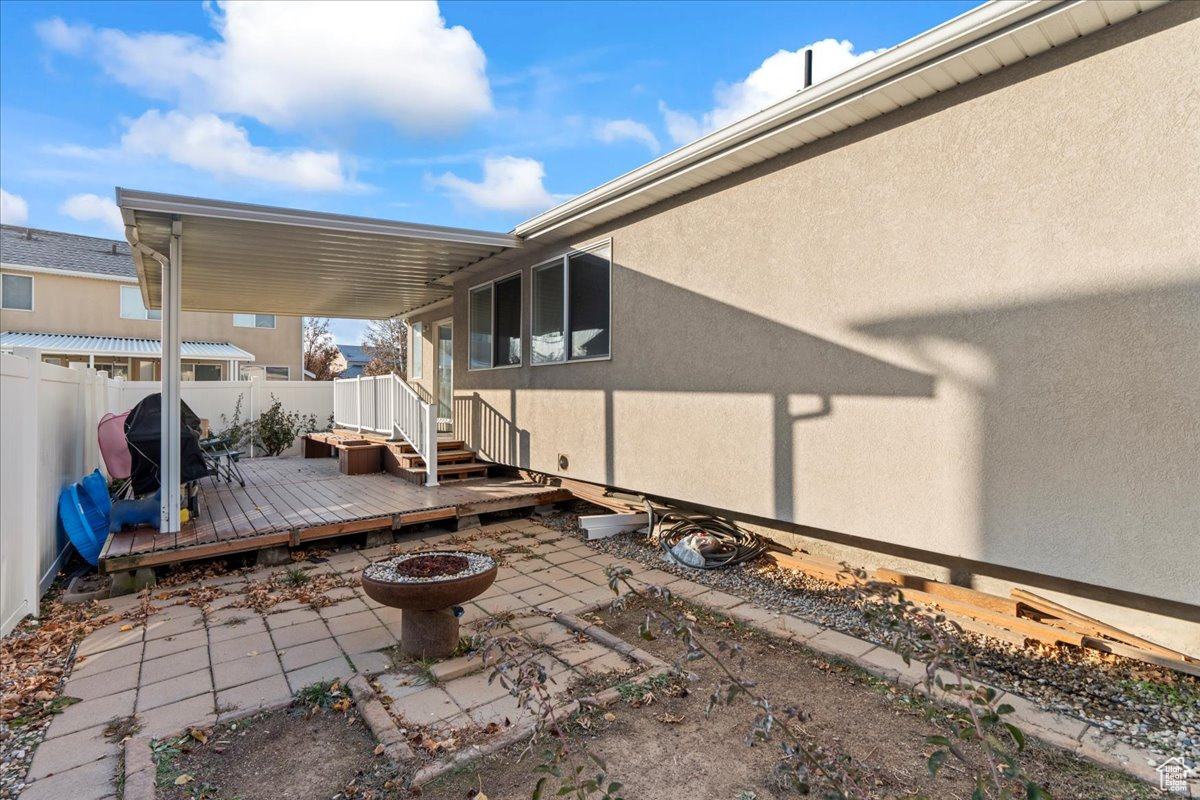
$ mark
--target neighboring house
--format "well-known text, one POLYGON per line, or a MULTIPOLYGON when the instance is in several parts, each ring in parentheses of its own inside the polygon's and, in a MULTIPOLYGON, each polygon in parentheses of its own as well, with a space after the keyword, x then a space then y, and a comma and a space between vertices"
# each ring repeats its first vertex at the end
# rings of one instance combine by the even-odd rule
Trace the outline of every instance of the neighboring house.
MULTIPOLYGON (((161 312, 146 309, 127 242, 5 225, 0 230, 0 279, 2 283, 0 318, 0 350, 24 347, 38 348, 44 361, 60 364, 85 363, 130 380, 159 380, 161 312)), ((182 315, 183 380, 241 380, 256 375, 269 380, 301 379, 301 318, 263 314, 189 313, 182 315)))
POLYGON ((343 378, 353 378, 363 374, 366 367, 373 359, 365 346, 337 344, 340 359, 337 361, 340 371, 336 377, 343 378))

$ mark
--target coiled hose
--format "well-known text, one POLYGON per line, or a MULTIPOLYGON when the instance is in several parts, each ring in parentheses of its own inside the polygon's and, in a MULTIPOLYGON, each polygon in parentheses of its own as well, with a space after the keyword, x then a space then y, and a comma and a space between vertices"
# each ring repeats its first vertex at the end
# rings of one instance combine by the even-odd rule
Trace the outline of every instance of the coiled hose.
POLYGON ((672 548, 687 536, 697 534, 705 536, 704 544, 698 548, 705 561, 696 568, 713 569, 738 564, 758 558, 770 550, 770 543, 766 539, 719 518, 699 512, 686 513, 670 509, 657 511, 649 501, 645 501, 649 522, 648 529, 650 538, 658 543, 672 560, 676 560, 671 554, 672 548))

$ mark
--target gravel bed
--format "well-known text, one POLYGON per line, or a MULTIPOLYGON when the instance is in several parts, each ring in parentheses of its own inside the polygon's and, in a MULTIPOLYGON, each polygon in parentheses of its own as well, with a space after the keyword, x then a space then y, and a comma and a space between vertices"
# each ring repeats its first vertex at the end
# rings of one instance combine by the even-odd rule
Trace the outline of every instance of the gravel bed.
POLYGON ((490 556, 484 554, 464 551, 423 551, 404 554, 382 561, 376 562, 366 567, 363 575, 377 581, 403 584, 441 582, 477 575, 495 567, 497 562, 490 556), (397 572, 396 567, 406 561, 416 558, 426 558, 432 556, 453 556, 467 560, 468 566, 457 573, 429 576, 419 576, 407 575, 397 572))
POLYGON ((0 799, 9 800, 18 796, 26 785, 24 780, 32 761, 34 752, 41 741, 51 720, 48 718, 17 726, 13 726, 0 721, 0 799))
MULTIPOLYGON (((1042 708, 1067 714, 1103 728, 1123 741, 1168 757, 1182 754, 1189 769, 1200 763, 1200 679, 1137 661, 1069 647, 1019 646, 966 632, 960 636, 964 648, 973 654, 981 671, 980 678, 1038 703, 1042 708)), ((763 607, 781 610, 821 625, 882 644, 882 640, 846 589, 797 572, 749 564, 713 570, 689 569, 664 559, 662 549, 648 543, 643 535, 632 533, 588 542, 578 526, 576 514, 566 510, 542 517, 541 524, 581 540, 597 551, 635 561, 744 598, 763 607)))

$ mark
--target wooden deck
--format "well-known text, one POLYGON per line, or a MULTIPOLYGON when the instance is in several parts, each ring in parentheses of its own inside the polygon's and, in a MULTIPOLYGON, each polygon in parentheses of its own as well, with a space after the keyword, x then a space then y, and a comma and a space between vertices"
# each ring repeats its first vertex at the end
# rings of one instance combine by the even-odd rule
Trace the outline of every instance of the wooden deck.
POLYGON ((312 541, 372 530, 397 529, 401 526, 560 501, 571 497, 571 493, 558 487, 536 484, 517 477, 480 478, 428 488, 382 473, 352 476, 339 474, 336 458, 306 459, 295 457, 245 459, 241 464, 247 487, 207 479, 200 480, 199 517, 185 524, 179 534, 159 534, 149 526, 110 534, 100 557, 100 569, 107 572, 183 562, 285 545, 296 546, 312 541))

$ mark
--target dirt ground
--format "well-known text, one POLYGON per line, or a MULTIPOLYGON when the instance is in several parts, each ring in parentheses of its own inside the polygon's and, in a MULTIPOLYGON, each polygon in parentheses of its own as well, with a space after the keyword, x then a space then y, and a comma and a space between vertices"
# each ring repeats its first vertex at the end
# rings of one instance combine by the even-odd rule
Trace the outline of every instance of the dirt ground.
POLYGON ((310 800, 338 796, 352 780, 358 780, 381 767, 384 760, 372 754, 376 743, 365 726, 355 715, 324 711, 310 717, 293 710, 268 713, 212 732, 207 745, 192 741, 179 753, 168 753, 158 766, 158 800, 310 800), (181 776, 190 776, 186 783, 176 784, 181 776))
MULTIPOLYGON (((291 710, 262 715, 212 732, 207 744, 188 742, 159 760, 159 800, 296 800, 314 798, 464 800, 481 791, 494 800, 532 797, 544 746, 518 746, 470 764, 411 794, 383 759, 374 755, 375 742, 355 714, 325 710, 310 717, 291 710), (181 786, 175 783, 183 774, 191 778, 181 786)), ((694 610, 707 641, 738 641, 745 649, 747 671, 778 709, 793 704, 811 716, 796 729, 806 742, 823 746, 831 759, 847 763, 871 798, 899 798, 920 796, 942 800, 969 799, 975 787, 969 771, 951 758, 933 780, 925 767, 933 747, 924 741, 929 734, 945 734, 945 712, 924 699, 844 664, 832 663, 795 644, 736 627, 701 610, 694 610)), ((743 698, 705 718, 705 706, 719 669, 707 659, 690 664, 700 678, 692 684, 664 677, 649 688, 653 696, 627 682, 617 684, 623 695, 616 705, 574 718, 567 746, 590 775, 599 770, 586 754, 596 754, 607 764, 609 779, 623 783, 620 795, 629 800, 760 800, 801 796, 775 776, 780 754, 776 742, 749 747, 744 741, 755 712, 743 698)), ((1118 800, 1156 797, 1160 794, 1122 774, 1108 771, 1031 740, 1020 760, 1026 772, 1058 800, 1118 800)), ((638 641, 640 610, 596 616, 605 627, 629 641, 638 641)), ((671 662, 682 647, 672 639, 638 643, 671 662)), ((552 779, 543 796, 555 796, 559 785, 552 779)), ((810 797, 827 797, 816 782, 810 797)))
MULTIPOLYGON (((851 667, 831 663, 792 643, 711 623, 701 615, 702 629, 713 639, 739 640, 746 647, 747 671, 779 709, 794 704, 812 716, 800 726, 802 737, 825 746, 833 756, 848 758, 860 777, 858 783, 876 797, 969 798, 976 787, 967 770, 951 758, 934 781, 925 766, 934 747, 925 743, 925 736, 947 732, 934 721, 927 721, 927 712, 942 717, 931 704, 851 667)), ((629 800, 676 800, 681 797, 720 800, 753 800, 799 796, 773 777, 779 755, 778 744, 746 745, 744 740, 755 712, 744 699, 705 718, 704 710, 718 670, 707 658, 690 665, 700 676, 683 697, 657 691, 653 702, 636 707, 625 701, 605 711, 589 715, 587 732, 577 730, 571 744, 577 754, 588 751, 604 758, 611 779, 623 783, 622 795, 629 800)), ((1152 797, 1158 795, 1132 778, 1079 761, 1065 752, 1031 742, 1020 759, 1025 771, 1058 800, 1096 800, 1152 797)), ((424 788, 423 797, 433 800, 458 800, 479 789, 490 798, 529 798, 537 779, 542 750, 515 748, 479 762, 424 788)), ((605 615, 604 626, 629 641, 637 641, 641 612, 630 610, 616 616, 605 615)), ((674 661, 682 646, 669 639, 640 644, 663 658, 674 661)), ((824 796, 815 786, 812 796, 824 796)))

